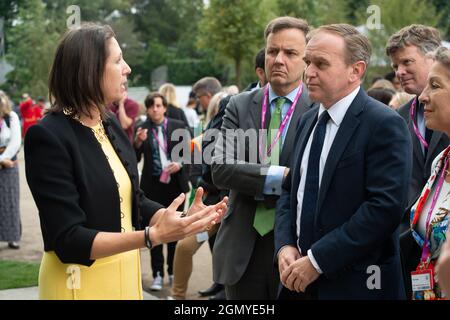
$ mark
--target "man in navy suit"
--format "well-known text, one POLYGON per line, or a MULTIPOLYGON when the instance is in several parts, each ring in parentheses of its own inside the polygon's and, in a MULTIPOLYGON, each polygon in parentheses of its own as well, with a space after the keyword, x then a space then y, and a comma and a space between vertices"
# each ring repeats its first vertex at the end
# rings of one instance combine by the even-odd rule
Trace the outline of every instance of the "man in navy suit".
POLYGON ((282 286, 279 295, 281 299, 405 299, 401 271, 397 230, 406 203, 411 172, 411 139, 405 121, 396 113, 367 95, 360 86, 370 58, 371 48, 369 41, 352 26, 344 24, 321 26, 309 34, 304 59, 306 66, 306 82, 311 100, 318 102, 300 121, 290 171, 285 181, 277 207, 275 226, 275 247, 282 286))

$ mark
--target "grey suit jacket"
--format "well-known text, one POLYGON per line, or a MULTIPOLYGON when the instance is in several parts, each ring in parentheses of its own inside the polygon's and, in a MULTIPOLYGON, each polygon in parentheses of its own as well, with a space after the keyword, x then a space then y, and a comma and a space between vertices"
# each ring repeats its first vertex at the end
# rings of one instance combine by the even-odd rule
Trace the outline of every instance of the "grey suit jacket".
MULTIPOLYGON (((221 189, 230 189, 230 195, 229 208, 222 222, 216 238, 213 253, 213 276, 215 282, 227 285, 234 285, 239 281, 246 269, 252 255, 257 233, 253 226, 253 222, 258 199, 262 196, 266 176, 260 173, 270 165, 260 163, 259 150, 256 157, 253 152, 253 157, 249 154, 250 146, 255 149, 254 141, 250 142, 241 135, 237 137, 237 142, 232 148, 228 144, 224 151, 224 145, 231 136, 230 130, 239 129, 245 131, 249 129, 261 129, 261 123, 263 88, 249 92, 245 92, 232 97, 226 109, 222 127, 222 136, 218 139, 214 152, 214 161, 212 165, 212 175, 214 184, 221 189), (243 161, 236 163, 237 158, 243 161)), ((307 90, 304 84, 303 93, 298 101, 287 131, 280 156, 280 165, 289 167, 297 128, 301 115, 310 109, 312 104, 309 99, 307 90)))
POLYGON ((399 109, 399 114, 403 117, 407 124, 412 138, 413 146, 413 165, 412 176, 408 196, 408 206, 403 219, 400 231, 401 233, 409 228, 409 209, 416 201, 429 177, 431 173, 431 165, 436 156, 450 144, 450 141, 446 134, 438 131, 433 131, 430 142, 428 151, 426 157, 424 155, 422 151, 420 142, 415 133, 412 120, 410 116, 410 110, 413 99, 399 109))

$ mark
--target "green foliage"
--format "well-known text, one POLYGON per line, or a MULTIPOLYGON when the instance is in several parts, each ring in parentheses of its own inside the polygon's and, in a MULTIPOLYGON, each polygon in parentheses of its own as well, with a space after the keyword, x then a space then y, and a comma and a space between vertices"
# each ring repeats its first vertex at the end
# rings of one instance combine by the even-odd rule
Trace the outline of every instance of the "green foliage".
POLYGON ((20 90, 17 94, 28 92, 32 97, 43 96, 47 96, 47 81, 58 36, 54 31, 49 28, 49 23, 44 14, 44 6, 40 0, 28 0, 19 10, 16 26, 9 31, 9 49, 7 53, 7 60, 13 65, 15 69, 7 75, 8 80, 20 90))
POLYGON ((37 286, 38 282, 39 268, 39 264, 35 263, 22 262, 12 261, 0 261, 0 290, 37 286))
POLYGON ((279 15, 286 15, 301 18, 307 20, 309 24, 316 27, 324 24, 349 22, 349 18, 348 1, 346 0, 278 0, 278 11, 279 15))
POLYGON ((215 50, 220 57, 232 60, 235 67, 235 77, 237 86, 241 86, 241 69, 244 59, 252 59, 254 55, 264 43, 263 32, 266 23, 264 6, 260 6, 260 0, 211 0, 207 9, 206 9, 204 18, 201 22, 200 27, 201 32, 200 36, 199 45, 204 48, 215 50))
MULTIPOLYGON (((389 58, 385 54, 385 47, 390 36, 402 28, 411 24, 416 23, 432 26, 437 26, 440 19, 440 15, 436 13, 435 8, 426 0, 411 0, 407 3, 402 0, 375 0, 370 3, 379 6, 380 10, 381 25, 379 29, 368 30, 368 36, 373 48, 372 59, 372 66, 370 68, 377 68, 378 74, 383 74, 391 71, 389 58)), ((357 13, 358 21, 365 26, 369 16, 365 10, 357 13)), ((369 70, 369 76, 374 73, 369 70)))

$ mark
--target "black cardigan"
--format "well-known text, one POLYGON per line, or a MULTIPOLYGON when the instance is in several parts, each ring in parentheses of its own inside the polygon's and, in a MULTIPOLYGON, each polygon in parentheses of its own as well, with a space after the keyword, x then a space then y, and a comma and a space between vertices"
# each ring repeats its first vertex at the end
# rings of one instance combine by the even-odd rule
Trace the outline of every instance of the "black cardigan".
MULTIPOLYGON (((102 149, 91 130, 61 113, 50 113, 39 123, 28 130, 24 144, 27 180, 39 212, 45 251, 54 251, 63 263, 73 263, 90 266, 94 261, 90 257, 93 240, 98 232, 121 232, 121 223, 119 195, 113 173, 102 149)), ((146 198, 140 189, 135 152, 128 139, 114 116, 110 115, 103 123, 107 134, 114 148, 131 179, 133 195, 132 208, 132 224, 137 229, 141 229, 148 224, 153 214, 160 209, 161 205, 146 198)))

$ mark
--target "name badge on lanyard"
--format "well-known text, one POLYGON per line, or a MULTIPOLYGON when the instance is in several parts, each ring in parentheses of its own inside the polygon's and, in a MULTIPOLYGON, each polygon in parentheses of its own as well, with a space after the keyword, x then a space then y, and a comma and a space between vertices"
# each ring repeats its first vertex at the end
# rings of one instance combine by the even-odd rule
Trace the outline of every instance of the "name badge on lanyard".
POLYGON ((434 287, 434 273, 432 269, 424 269, 426 270, 422 270, 411 272, 412 286, 412 290, 415 292, 419 291, 432 290, 434 287))

